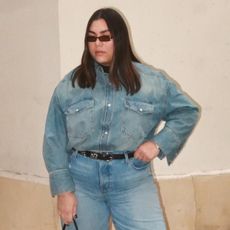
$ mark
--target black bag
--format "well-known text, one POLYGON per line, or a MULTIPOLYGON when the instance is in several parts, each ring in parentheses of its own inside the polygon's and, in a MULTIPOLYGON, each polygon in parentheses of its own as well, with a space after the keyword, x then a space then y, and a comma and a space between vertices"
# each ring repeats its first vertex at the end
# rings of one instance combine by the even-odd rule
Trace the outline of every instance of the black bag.
MULTIPOLYGON (((73 217, 73 222, 76 230, 78 230, 78 227, 75 219, 73 217)), ((65 228, 69 226, 66 224, 64 224, 62 230, 63 230, 67 229, 65 228)))

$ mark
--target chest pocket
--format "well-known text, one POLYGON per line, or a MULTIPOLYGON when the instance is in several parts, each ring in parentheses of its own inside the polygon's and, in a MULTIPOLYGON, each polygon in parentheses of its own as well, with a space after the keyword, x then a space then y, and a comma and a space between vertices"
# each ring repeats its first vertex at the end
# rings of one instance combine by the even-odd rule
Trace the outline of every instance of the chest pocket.
POLYGON ((145 138, 152 129, 153 127, 153 121, 154 105, 149 103, 137 101, 125 100, 124 102, 124 106, 125 108, 124 113, 122 117, 122 133, 129 136, 130 137, 137 140, 141 138, 141 139, 145 138))
POLYGON ((86 99, 73 104, 67 108, 66 113, 65 111, 66 116, 67 130, 68 136, 74 138, 81 138, 81 139, 85 138, 89 135, 93 128, 94 112, 94 100, 92 99, 86 99))
POLYGON ((124 104, 125 104, 126 109, 131 110, 140 114, 140 115, 145 114, 153 113, 154 111, 154 106, 152 104, 141 102, 134 101, 130 101, 126 100, 124 104))

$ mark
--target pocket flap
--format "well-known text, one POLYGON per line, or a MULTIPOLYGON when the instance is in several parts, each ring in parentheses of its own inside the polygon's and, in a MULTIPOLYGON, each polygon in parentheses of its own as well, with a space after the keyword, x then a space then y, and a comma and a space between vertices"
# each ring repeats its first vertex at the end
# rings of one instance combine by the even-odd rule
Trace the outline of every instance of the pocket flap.
POLYGON ((154 105, 152 104, 147 103, 145 102, 133 101, 129 100, 125 100, 125 107, 136 112, 141 113, 139 114, 148 113, 153 113, 154 109, 154 105))
POLYGON ((68 107, 65 113, 68 114, 76 113, 82 111, 82 110, 90 108, 94 106, 94 100, 90 99, 91 100, 83 100, 71 105, 72 106, 68 107))

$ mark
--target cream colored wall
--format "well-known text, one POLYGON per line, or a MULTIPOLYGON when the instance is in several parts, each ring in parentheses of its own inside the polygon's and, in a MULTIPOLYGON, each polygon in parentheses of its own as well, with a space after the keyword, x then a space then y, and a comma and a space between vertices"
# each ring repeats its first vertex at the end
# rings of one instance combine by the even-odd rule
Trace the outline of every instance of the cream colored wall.
POLYGON ((167 166, 165 161, 155 160, 156 175, 161 176, 168 176, 183 175, 229 171, 230 154, 228 155, 230 130, 228 119, 230 113, 228 100, 230 96, 229 89, 229 72, 228 63, 230 59, 230 2, 221 0, 217 2, 208 0, 200 1, 148 1, 144 0, 141 5, 136 1, 101 1, 94 2, 82 0, 56 1, 15 1, 0 1, 1 54, 0 85, 1 114, 0 123, 1 129, 0 144, 1 148, 0 155, 1 159, 0 164, 1 174, 9 173, 21 174, 22 178, 31 177, 36 180, 47 177, 41 154, 42 138, 47 107, 54 87, 63 75, 72 68, 79 64, 83 47, 83 39, 86 23, 91 14, 97 9, 104 6, 112 6, 121 10, 129 22, 136 51, 144 61, 158 68, 163 69, 181 85, 202 107, 202 117, 194 133, 180 155, 171 167, 167 166))
POLYGON ((165 161, 160 161, 156 160, 155 165, 157 176, 168 176, 186 174, 212 173, 229 170, 230 155, 229 154, 230 144, 229 140, 230 134, 230 124, 227 119, 230 115, 230 103, 229 105, 230 93, 229 88, 230 82, 229 71, 230 53, 230 1, 222 0, 217 1, 203 0, 186 1, 176 0, 151 1, 147 0, 139 1, 128 0, 124 1, 110 0, 100 0, 96 1, 82 0, 71 0, 67 1, 59 0, 61 72, 62 76, 72 68, 79 64, 83 47, 83 38, 87 21, 93 12, 100 7, 109 6, 117 8, 124 14, 128 21, 132 32, 132 38, 135 45, 135 49, 141 59, 157 68, 164 70, 181 85, 183 89, 197 101, 202 108, 202 117, 194 133, 189 140, 182 152, 171 167, 167 166, 165 161))
POLYGON ((59 229, 55 204, 50 196, 48 186, 39 183, 47 183, 47 174, 44 167, 41 153, 44 122, 50 97, 54 87, 63 75, 79 63, 83 46, 83 36, 87 19, 97 8, 105 6, 113 6, 119 8, 125 15, 129 22, 136 51, 142 59, 156 67, 164 70, 181 84, 183 88, 199 102, 203 109, 200 122, 194 133, 178 158, 172 166, 168 168, 165 162, 155 161, 156 172, 159 177, 160 192, 168 221, 171 230, 212 230, 217 229, 226 230, 230 229, 229 216, 229 167, 230 157, 228 153, 229 145, 229 102, 230 94, 228 89, 229 85, 230 35, 230 1, 215 1, 205 0, 183 1, 175 0, 151 1, 143 0, 141 6, 139 1, 96 1, 82 0, 54 1, 16 0, 6 1, 0 0, 0 64, 0 96, 1 108, 0 125, 1 129, 0 138, 0 201, 1 205, 0 214, 0 229, 18 230, 31 229, 59 229), (190 175, 203 173, 212 175, 195 177, 190 175), (170 178, 182 174, 184 176, 175 180, 170 178), (221 171, 227 173, 218 175, 221 171), (161 180, 164 175, 167 180, 161 180))
POLYGON ((50 97, 54 87, 60 79, 59 40, 58 33, 58 6, 57 1, 53 0, 47 1, 28 0, 0 1, 0 48, 1 52, 0 57, 0 100, 1 108, 0 125, 1 129, 0 136, 0 175, 6 174, 10 176, 21 175, 22 180, 28 177, 32 177, 36 180, 47 176, 42 157, 41 150, 44 125, 44 121, 50 97))

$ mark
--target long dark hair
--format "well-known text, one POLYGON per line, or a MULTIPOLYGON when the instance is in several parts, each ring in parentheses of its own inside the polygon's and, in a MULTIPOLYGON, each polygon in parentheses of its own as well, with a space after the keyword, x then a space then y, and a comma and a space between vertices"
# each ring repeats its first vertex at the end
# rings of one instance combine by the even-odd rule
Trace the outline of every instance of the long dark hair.
POLYGON ((113 9, 109 8, 103 8, 96 11, 91 17, 88 22, 86 30, 84 43, 85 43, 84 51, 82 56, 81 63, 77 68, 73 76, 72 81, 73 88, 76 80, 78 84, 81 88, 94 88, 96 83, 96 75, 94 63, 95 62, 89 52, 87 38, 88 32, 91 25, 93 21, 100 19, 104 19, 107 24, 109 30, 114 40, 114 50, 113 59, 110 67, 109 74, 109 78, 111 82, 117 90, 123 86, 128 94, 133 94, 139 91, 141 86, 139 74, 138 74, 131 61, 140 62, 134 54, 132 50, 127 27, 125 22, 121 15, 113 9))

